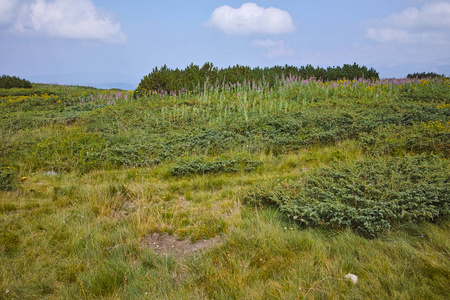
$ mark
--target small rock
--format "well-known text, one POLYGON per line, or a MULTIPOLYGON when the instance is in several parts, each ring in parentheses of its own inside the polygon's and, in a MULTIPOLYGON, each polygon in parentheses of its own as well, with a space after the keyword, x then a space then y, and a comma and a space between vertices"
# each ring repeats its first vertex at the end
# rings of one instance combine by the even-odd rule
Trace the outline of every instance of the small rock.
POLYGON ((53 171, 51 171, 44 173, 44 175, 51 176, 57 176, 58 174, 58 173, 52 170, 53 171))
POLYGON ((356 284, 358 280, 358 277, 356 275, 352 274, 348 273, 350 274, 345 275, 344 278, 348 280, 353 282, 353 284, 356 284))

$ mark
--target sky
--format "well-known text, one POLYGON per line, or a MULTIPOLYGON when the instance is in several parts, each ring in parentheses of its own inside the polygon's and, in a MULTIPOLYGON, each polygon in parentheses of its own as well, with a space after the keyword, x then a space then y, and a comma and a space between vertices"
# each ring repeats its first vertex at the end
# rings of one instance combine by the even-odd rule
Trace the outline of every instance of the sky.
POLYGON ((220 68, 238 64, 253 67, 270 67, 276 65, 286 65, 304 66, 308 64, 323 67, 357 63, 377 70, 382 78, 402 77, 415 72, 433 72, 450 76, 450 0, 382 0, 372 1, 350 0, 325 0, 321 1, 285 0, 240 1, 236 0, 121 0, 0 0, 0 73, 27 79, 33 82, 84 85, 107 88, 135 89, 142 78, 155 68, 165 64, 170 68, 183 68, 192 63, 199 65, 209 62, 220 68))

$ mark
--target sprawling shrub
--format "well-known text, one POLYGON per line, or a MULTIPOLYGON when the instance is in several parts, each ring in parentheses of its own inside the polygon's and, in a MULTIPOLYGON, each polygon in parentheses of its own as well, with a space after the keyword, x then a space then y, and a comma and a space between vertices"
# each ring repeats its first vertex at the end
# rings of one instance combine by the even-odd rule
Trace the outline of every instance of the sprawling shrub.
POLYGON ((210 173, 233 173, 237 172, 241 169, 247 172, 255 170, 262 162, 249 160, 245 158, 235 158, 233 159, 223 159, 212 161, 207 162, 200 159, 192 160, 185 160, 178 163, 171 170, 171 175, 176 176, 180 176, 200 174, 200 175, 210 173))
POLYGON ((17 172, 17 168, 12 166, 6 166, 0 165, 0 190, 10 191, 15 189, 17 186, 18 176, 17 172))
POLYGON ((17 77, 13 76, 2 75, 0 79, 0 88, 8 89, 13 88, 32 88, 32 86, 30 82, 24 79, 21 79, 17 77))
POLYGON ((261 205, 271 204, 276 206, 290 218, 302 225, 340 230, 350 228, 366 237, 373 238, 391 228, 409 222, 432 221, 448 218, 450 214, 450 184, 448 175, 450 170, 447 160, 432 156, 421 155, 395 158, 370 160, 351 164, 337 164, 332 167, 320 169, 307 177, 294 180, 277 181, 268 186, 264 185, 254 188, 246 197, 246 202, 261 205))

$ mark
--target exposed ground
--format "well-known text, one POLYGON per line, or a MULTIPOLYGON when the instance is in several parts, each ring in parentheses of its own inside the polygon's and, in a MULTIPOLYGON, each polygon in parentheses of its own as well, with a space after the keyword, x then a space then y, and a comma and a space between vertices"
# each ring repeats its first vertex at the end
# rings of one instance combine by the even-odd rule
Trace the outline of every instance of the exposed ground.
POLYGON ((189 239, 189 238, 181 240, 175 235, 170 235, 167 233, 154 233, 142 239, 141 243, 146 246, 150 248, 158 254, 166 256, 169 255, 173 255, 177 257, 183 257, 198 253, 213 247, 219 244, 221 240, 220 236, 209 239, 203 239, 192 242, 189 239))

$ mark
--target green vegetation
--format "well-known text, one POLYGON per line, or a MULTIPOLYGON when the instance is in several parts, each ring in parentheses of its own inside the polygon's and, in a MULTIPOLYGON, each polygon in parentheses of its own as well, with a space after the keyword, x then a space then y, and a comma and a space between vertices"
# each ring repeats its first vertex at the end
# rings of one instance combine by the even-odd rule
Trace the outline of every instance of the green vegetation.
POLYGON ((0 190, 10 191, 15 189, 17 186, 17 181, 18 177, 17 173, 17 169, 12 166, 0 166, 0 190))
POLYGON ((280 207, 279 210, 306 227, 310 226, 344 230, 350 228, 364 236, 372 238, 392 228, 406 223, 426 221, 436 221, 441 218, 446 220, 450 215, 450 186, 448 182, 450 170, 439 158, 425 155, 396 158, 367 160, 353 164, 345 163, 323 168, 307 176, 262 185, 254 190, 248 197, 249 201, 259 205, 274 204, 280 207))
POLYGON ((117 91, 78 87, 33 84, 32 88, 0 89, 0 266, 0 299, 326 299, 330 298, 361 299, 446 299, 450 291, 450 227, 448 222, 450 211, 450 84, 448 78, 370 79, 327 80, 282 75, 268 86, 257 80, 240 80, 236 86, 210 80, 211 85, 192 81, 193 86, 173 92, 162 90, 117 91), (163 249, 152 237, 156 233, 167 233, 180 239, 163 249), (207 248, 197 252, 182 245, 187 239, 194 243, 206 243, 207 248), (349 272, 359 277, 355 285, 343 278, 349 272))
POLYGON ((374 68, 369 69, 364 66, 360 66, 355 63, 351 65, 346 64, 342 67, 338 66, 325 68, 317 67, 315 68, 310 65, 299 67, 284 65, 286 66, 277 66, 270 68, 253 68, 238 65, 224 69, 219 69, 211 63, 207 62, 201 67, 192 63, 183 70, 178 69, 173 70, 164 65, 159 69, 154 67, 153 71, 142 79, 138 87, 138 91, 181 92, 188 90, 194 90, 199 91, 208 89, 213 87, 217 89, 229 89, 238 86, 245 85, 271 88, 288 79, 290 80, 317 78, 326 81, 342 79, 358 79, 362 78, 373 79, 379 79, 378 73, 374 68))
POLYGON ((15 76, 11 76, 3 75, 0 78, 0 89, 22 88, 32 88, 32 86, 30 82, 24 79, 21 79, 15 76))
POLYGON ((434 72, 423 72, 419 73, 415 72, 417 73, 408 74, 407 77, 408 78, 415 78, 419 79, 430 78, 437 78, 441 77, 442 78, 446 76, 442 75, 444 74, 440 75, 434 72))

